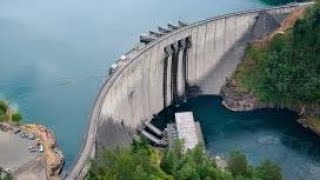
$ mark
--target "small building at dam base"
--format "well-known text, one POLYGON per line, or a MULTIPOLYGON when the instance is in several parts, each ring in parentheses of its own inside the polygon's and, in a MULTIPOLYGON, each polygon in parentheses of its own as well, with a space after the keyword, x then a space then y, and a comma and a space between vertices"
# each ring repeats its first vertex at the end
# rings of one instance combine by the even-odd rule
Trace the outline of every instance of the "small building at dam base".
POLYGON ((179 112, 175 113, 175 123, 171 123, 167 124, 167 128, 165 130, 167 136, 169 148, 170 148, 175 145, 174 144, 176 140, 182 140, 183 142, 184 150, 192 149, 198 145, 199 144, 204 144, 203 136, 201 130, 200 123, 195 121, 194 118, 193 114, 190 110, 190 112, 179 112))

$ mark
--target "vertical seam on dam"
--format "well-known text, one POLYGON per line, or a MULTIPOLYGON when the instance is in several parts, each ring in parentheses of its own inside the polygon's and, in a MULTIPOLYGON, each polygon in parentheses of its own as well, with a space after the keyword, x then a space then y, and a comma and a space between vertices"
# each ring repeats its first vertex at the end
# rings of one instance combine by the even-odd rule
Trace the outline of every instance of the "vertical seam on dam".
POLYGON ((188 61, 189 57, 188 59, 189 55, 190 50, 189 52, 189 47, 188 47, 185 53, 186 53, 186 69, 185 67, 186 75, 185 73, 186 77, 185 76, 186 80, 185 78, 186 83, 186 87, 185 85, 186 88, 189 81, 189 73, 188 75, 189 69, 189 59, 188 61))
POLYGON ((171 73, 172 71, 171 77, 171 81, 173 97, 173 102, 176 103, 177 101, 177 73, 178 63, 179 57, 178 59, 179 53, 179 48, 177 48, 173 45, 172 44, 173 53, 172 64, 171 73))
POLYGON ((227 52, 226 51, 226 26, 227 18, 224 18, 224 22, 223 35, 223 53, 227 52))
POLYGON ((216 40, 217 28, 217 24, 215 21, 214 28, 214 41, 213 46, 214 44, 213 53, 213 58, 215 56, 216 50, 216 40))
POLYGON ((199 33, 199 26, 197 29, 196 42, 195 40, 196 45, 194 46, 195 50, 195 52, 194 59, 195 57, 194 62, 194 67, 195 65, 194 69, 194 73, 195 77, 198 77, 197 68, 197 64, 198 54, 198 50, 197 45, 198 47, 199 33))
MULTIPOLYGON (((149 96, 150 88, 149 84, 147 84, 146 86, 147 90, 148 88, 146 96, 147 100, 146 103, 147 101, 147 105, 148 111, 150 111, 149 108, 150 108, 150 104, 151 104, 149 96)), ((150 71, 150 65, 151 61, 153 58, 153 54, 154 53, 150 52, 148 60, 146 61, 147 63, 147 70, 150 71)), ((150 76, 146 75, 147 82, 150 82, 150 76)))
POLYGON ((167 104, 166 100, 167 98, 167 75, 168 77, 167 72, 167 67, 168 59, 169 55, 167 53, 166 56, 164 59, 164 64, 163 79, 163 103, 165 108, 167 104))
POLYGON ((185 98, 187 83, 187 63, 188 53, 187 55, 188 51, 188 45, 187 43, 189 42, 186 42, 186 44, 183 51, 183 64, 184 70, 183 68, 184 83, 183 81, 184 85, 184 96, 185 98))
MULTIPOLYGON (((235 23, 234 21, 235 25, 235 29, 237 29, 238 25, 237 27, 237 23, 238 19, 235 19, 235 23)), ((233 33, 236 34, 236 32, 233 33)))
MULTIPOLYGON (((206 24, 205 34, 204 41, 204 56, 206 53, 206 49, 207 41, 207 37, 208 25, 206 24)), ((206 56, 202 57, 204 58, 205 65, 204 63, 205 67, 207 65, 206 62, 207 64, 206 60, 206 56)))

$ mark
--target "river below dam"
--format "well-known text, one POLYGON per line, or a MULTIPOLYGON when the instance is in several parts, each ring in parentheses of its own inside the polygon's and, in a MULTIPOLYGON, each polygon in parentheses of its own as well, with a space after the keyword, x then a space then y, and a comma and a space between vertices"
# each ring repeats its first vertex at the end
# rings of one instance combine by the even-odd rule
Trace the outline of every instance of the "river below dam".
POLYGON ((214 156, 218 155, 227 158, 230 152, 238 150, 246 154, 251 165, 257 165, 264 160, 271 160, 280 166, 285 179, 293 180, 308 179, 319 179, 320 175, 320 137, 314 133, 304 128, 296 122, 297 118, 297 114, 287 110, 276 110, 269 109, 257 110, 250 112, 233 112, 225 108, 221 104, 221 98, 213 96, 204 96, 192 99, 183 104, 178 108, 171 107, 164 110, 154 122, 159 127, 164 128, 166 123, 174 120, 174 112, 189 111, 193 111, 195 120, 199 121, 201 126, 207 149, 210 154, 214 156))
MULTIPOLYGON (((101 85, 105 80, 107 70, 113 62, 135 45, 138 41, 139 34, 154 30, 159 26, 164 26, 169 22, 174 24, 179 20, 191 22, 222 14, 275 5, 275 0, 239 0, 235 1, 215 0, 181 0, 173 1, 169 0, 155 1, 141 0, 137 1, 127 0, 113 0, 107 1, 93 0, 89 1, 77 0, 57 0, 53 1, 45 0, 1 0, 0 5, 0 98, 9 100, 12 106, 22 112, 27 122, 31 122, 43 124, 54 131, 66 158, 66 169, 70 168, 78 155, 86 128, 87 121, 92 105, 101 85)), ((223 138, 233 134, 227 130, 224 135, 218 136, 210 130, 211 125, 216 128, 214 122, 208 121, 208 129, 204 129, 206 138, 210 140, 207 147, 212 146, 217 153, 223 152, 236 143, 223 138)), ((215 122, 221 125, 228 122, 228 113, 217 109, 213 109, 211 113, 217 113, 220 121, 215 122)), ((246 144, 246 135, 237 143, 254 149, 254 145, 246 144)), ((308 144, 310 137, 314 138, 313 134, 308 134, 299 142, 308 144)), ((308 161, 308 152, 298 154, 301 161, 308 161)), ((263 133, 263 128, 258 122, 259 130, 253 134, 263 133)), ((233 129, 241 131, 242 127, 236 123, 233 129)), ((231 116, 242 118, 243 113, 235 113, 231 116)), ((257 154, 253 153, 251 159, 259 159, 257 154)), ((261 117, 259 113, 252 113, 252 117, 261 117)), ((248 126, 254 127, 250 120, 248 126)), ((267 115, 274 112, 265 112, 267 115)), ((280 129, 285 128, 279 125, 280 129)), ((270 127, 265 127, 266 131, 270 127)), ((269 142, 268 137, 265 141, 269 142)), ((277 154, 276 150, 273 154, 277 154)))

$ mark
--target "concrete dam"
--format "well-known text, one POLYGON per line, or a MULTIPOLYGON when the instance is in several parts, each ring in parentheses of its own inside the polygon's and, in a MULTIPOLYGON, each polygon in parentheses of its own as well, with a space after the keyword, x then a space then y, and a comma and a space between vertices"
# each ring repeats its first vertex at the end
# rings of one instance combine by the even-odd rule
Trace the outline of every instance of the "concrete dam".
POLYGON ((103 85, 95 102, 88 124, 88 131, 77 162, 67 179, 81 179, 87 170, 86 161, 93 156, 97 150, 116 146, 129 144, 139 128, 143 126, 144 122, 151 119, 166 107, 179 103, 191 96, 200 95, 218 95, 227 78, 231 75, 243 58, 245 49, 249 42, 259 39, 278 28, 287 15, 295 9, 310 5, 306 3, 272 8, 262 9, 230 14, 211 18, 188 25, 181 22, 176 26, 169 24, 167 28, 159 28, 158 32, 150 31, 148 35, 141 35, 140 40, 144 45, 133 49, 117 62, 110 76, 103 85))

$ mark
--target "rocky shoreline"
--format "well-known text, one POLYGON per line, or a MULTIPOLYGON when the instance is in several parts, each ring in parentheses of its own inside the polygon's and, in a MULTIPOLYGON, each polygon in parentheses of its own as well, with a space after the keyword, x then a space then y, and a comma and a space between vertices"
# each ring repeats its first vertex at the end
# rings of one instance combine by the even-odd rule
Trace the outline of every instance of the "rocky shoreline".
POLYGON ((20 134, 22 138, 27 138, 31 140, 35 141, 35 145, 28 148, 32 152, 38 151, 43 154, 42 156, 45 161, 45 167, 48 180, 49 179, 60 179, 60 173, 63 167, 64 163, 64 156, 61 150, 57 144, 57 142, 53 132, 46 127, 38 124, 25 124, 21 123, 22 119, 22 115, 11 107, 7 101, 0 100, 0 130, 5 132, 9 132, 13 134, 20 134))
POLYGON ((310 106, 308 107, 300 105, 292 105, 284 103, 279 104, 265 103, 261 102, 253 92, 245 91, 241 90, 237 83, 235 79, 232 79, 227 81, 225 85, 222 88, 220 94, 222 98, 222 105, 228 109, 232 111, 251 111, 259 109, 270 108, 283 109, 287 109, 296 112, 299 116, 297 122, 300 123, 303 127, 308 128, 320 136, 320 126, 315 121, 320 115, 319 111, 320 107, 316 106, 310 106))
POLYGON ((31 124, 26 124, 28 125, 23 125, 21 128, 25 130, 26 132, 34 134, 38 139, 39 137, 39 142, 44 146, 44 150, 45 158, 47 166, 47 174, 49 178, 52 177, 58 177, 63 167, 64 163, 64 156, 61 150, 58 146, 56 140, 56 139, 52 131, 46 127, 45 127, 41 125, 31 124))

